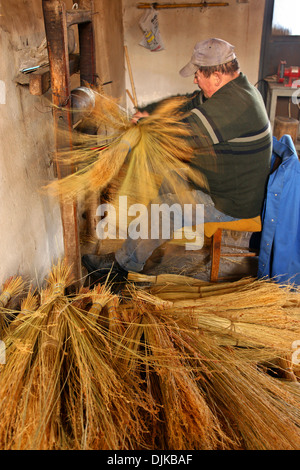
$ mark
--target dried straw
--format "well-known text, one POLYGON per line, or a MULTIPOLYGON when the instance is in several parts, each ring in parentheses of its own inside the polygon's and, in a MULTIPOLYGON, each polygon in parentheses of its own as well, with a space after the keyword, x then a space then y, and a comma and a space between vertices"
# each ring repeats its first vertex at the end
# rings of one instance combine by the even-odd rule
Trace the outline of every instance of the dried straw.
POLYGON ((88 295, 91 300, 96 295, 103 304, 112 298, 111 293, 103 288, 98 292, 83 292, 75 297, 65 296, 65 290, 71 281, 69 268, 62 262, 52 269, 48 279, 48 286, 40 293, 41 302, 36 311, 24 312, 17 325, 12 328, 5 340, 7 347, 7 362, 0 374, 0 448, 5 449, 25 449, 40 450, 63 449, 120 449, 135 448, 143 445, 144 424, 140 416, 140 409, 151 409, 152 405, 147 396, 138 394, 138 381, 133 387, 131 381, 125 381, 114 367, 111 356, 112 342, 108 337, 107 330, 87 311, 80 310, 78 306, 88 295))
MULTIPOLYGON (((146 302, 146 295, 143 300, 144 304, 139 307, 142 318, 139 329, 143 328, 143 335, 145 339, 145 347, 148 353, 145 363, 149 372, 148 381, 156 391, 154 396, 160 401, 164 414, 164 426, 163 432, 166 448, 206 448, 234 448, 270 450, 299 448, 300 439, 299 424, 299 390, 287 388, 257 368, 256 358, 250 354, 239 354, 239 349, 225 347, 219 344, 217 334, 214 338, 205 326, 200 331, 195 328, 195 323, 201 315, 181 315, 173 306, 165 309, 159 301, 155 311, 155 296, 150 302, 146 302), (222 430, 228 440, 222 438, 212 432, 212 442, 196 439, 195 434, 187 437, 187 430, 183 427, 184 422, 188 429, 193 429, 193 417, 198 416, 192 406, 197 402, 193 392, 196 383, 200 393, 213 416, 217 429, 222 430), (180 373, 185 374, 184 380, 180 380, 180 373), (149 374, 157 368, 157 375, 149 374), (193 378, 190 384, 189 377, 193 378)), ((138 297, 137 301, 141 302, 139 293, 133 290, 132 295, 138 297)), ((232 294, 221 295, 223 301, 232 294)), ((134 354, 136 362, 136 346, 134 341, 134 354)), ((259 302, 255 291, 255 304, 259 302)), ((273 353, 278 351, 275 345, 273 353)))
MULTIPOLYGON (((91 136, 79 134, 72 152, 62 152, 61 157, 65 163, 77 166, 77 171, 73 174, 58 181, 51 182, 47 187, 52 193, 72 198, 82 198, 101 191, 109 185, 112 192, 111 199, 116 211, 120 210, 119 205, 119 196, 125 195, 128 199, 128 204, 137 203, 148 204, 157 194, 164 174, 165 180, 164 184, 168 187, 168 191, 178 195, 187 190, 187 177, 203 187, 207 187, 207 182, 202 174, 190 170, 189 163, 193 157, 193 150, 189 143, 190 132, 187 127, 182 121, 185 115, 182 111, 186 102, 185 98, 174 98, 166 100, 158 107, 154 114, 134 124, 115 102, 104 95, 94 92, 96 97, 96 105, 91 118, 97 126, 106 126, 114 132, 108 136, 91 136)), ((214 153, 207 147, 206 152, 214 153)), ((191 203, 194 197, 190 194, 191 203)))
POLYGON ((31 290, 21 304, 20 312, 11 323, 5 337, 7 362, 0 370, 0 449, 88 449, 127 450, 131 449, 172 450, 205 449, 288 450, 300 448, 300 429, 299 386, 270 376, 266 371, 275 356, 285 360, 294 340, 299 338, 300 307, 299 290, 268 281, 245 279, 238 282, 212 285, 184 276, 135 277, 136 284, 128 284, 123 298, 113 294, 112 284, 99 285, 91 289, 83 288, 75 295, 66 295, 66 288, 72 281, 69 268, 62 261, 51 270, 45 288, 38 293, 31 290), (197 294, 197 298, 178 299, 186 290, 186 294, 197 294), (144 286, 136 287, 137 277, 144 286))

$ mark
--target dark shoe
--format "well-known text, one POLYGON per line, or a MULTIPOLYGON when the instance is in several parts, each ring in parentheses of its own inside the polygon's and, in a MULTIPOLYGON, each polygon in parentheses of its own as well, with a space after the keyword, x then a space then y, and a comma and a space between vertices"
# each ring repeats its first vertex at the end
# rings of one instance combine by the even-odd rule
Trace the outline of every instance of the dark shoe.
POLYGON ((82 263, 86 268, 89 274, 91 284, 95 284, 99 283, 104 284, 107 280, 109 284, 114 286, 114 291, 118 290, 118 288, 123 286, 127 279, 128 272, 119 265, 115 259, 114 253, 108 253, 110 254, 100 256, 96 255, 83 255, 82 259, 82 263))
POLYGON ((113 253, 107 253, 109 254, 101 255, 83 255, 82 258, 82 262, 88 271, 88 272, 92 272, 96 271, 100 269, 107 268, 109 269, 116 265, 120 266, 119 265, 115 259, 115 254, 113 253))

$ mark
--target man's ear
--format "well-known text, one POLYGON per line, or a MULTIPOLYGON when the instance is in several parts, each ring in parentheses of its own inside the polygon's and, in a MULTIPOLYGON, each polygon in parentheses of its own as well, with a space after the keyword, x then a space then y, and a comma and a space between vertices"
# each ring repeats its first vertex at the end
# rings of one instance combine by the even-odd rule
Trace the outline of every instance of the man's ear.
POLYGON ((213 73, 214 83, 216 87, 220 86, 223 80, 223 77, 221 73, 219 72, 215 72, 213 73))

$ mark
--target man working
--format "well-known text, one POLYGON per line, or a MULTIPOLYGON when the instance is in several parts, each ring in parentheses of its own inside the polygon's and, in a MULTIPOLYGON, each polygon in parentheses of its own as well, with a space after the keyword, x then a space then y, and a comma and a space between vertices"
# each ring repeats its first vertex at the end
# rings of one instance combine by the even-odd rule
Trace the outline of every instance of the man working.
MULTIPOLYGON (((195 203, 204 205, 204 222, 227 221, 258 216, 261 212, 270 165, 272 139, 270 125, 263 101, 257 89, 249 83, 245 75, 240 72, 233 45, 220 39, 213 38, 196 44, 190 62, 179 71, 183 77, 194 75, 194 82, 201 89, 190 96, 187 107, 189 114, 185 121, 191 130, 193 147, 195 148, 194 157, 190 163, 191 167, 205 175, 209 188, 209 193, 191 183, 190 188, 195 194, 195 203), (215 153, 214 158, 203 150, 208 141, 215 153)), ((158 239, 143 239, 133 240, 128 238, 117 252, 102 256, 90 255, 83 256, 82 261, 89 273, 94 272, 100 278, 108 274, 109 270, 113 267, 112 273, 126 278, 127 271, 141 271, 145 263, 155 249, 167 240, 162 237, 158 239)), ((134 119, 145 117, 154 110, 157 104, 154 103, 137 112, 134 119)), ((174 202, 173 194, 165 194, 163 200, 169 205, 174 202)), ((182 221, 181 225, 194 225, 194 219, 182 221)), ((174 225, 173 231, 181 227, 174 225)))

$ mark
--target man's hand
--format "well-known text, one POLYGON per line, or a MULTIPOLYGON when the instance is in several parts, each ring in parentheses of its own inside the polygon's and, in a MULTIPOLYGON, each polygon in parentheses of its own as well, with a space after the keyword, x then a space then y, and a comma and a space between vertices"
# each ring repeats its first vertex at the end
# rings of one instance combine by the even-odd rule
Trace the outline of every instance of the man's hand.
POLYGON ((149 116, 149 113, 145 111, 141 112, 142 111, 137 111, 133 116, 131 120, 133 121, 131 122, 137 123, 140 118, 141 120, 141 118, 149 116))

